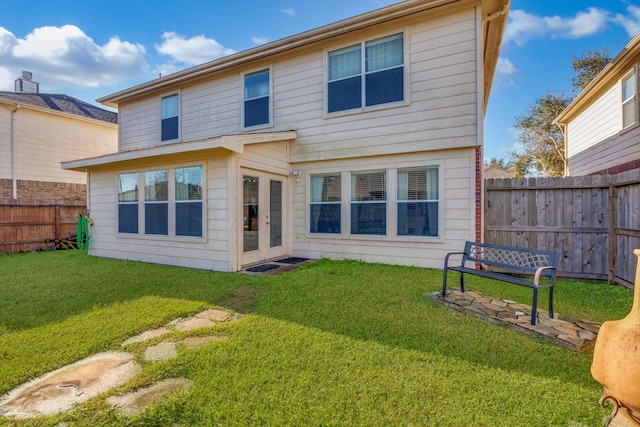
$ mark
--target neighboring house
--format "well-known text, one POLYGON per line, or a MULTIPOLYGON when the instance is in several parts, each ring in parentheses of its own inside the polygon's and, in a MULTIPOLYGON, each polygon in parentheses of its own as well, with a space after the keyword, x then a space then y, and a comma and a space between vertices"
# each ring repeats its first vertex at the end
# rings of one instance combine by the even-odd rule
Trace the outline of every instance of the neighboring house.
POLYGON ((640 167, 640 129, 638 87, 638 76, 640 56, 640 34, 637 34, 629 43, 568 106, 554 121, 563 129, 566 143, 567 165, 565 174, 569 176, 579 176, 601 174, 615 174, 640 167))
POLYGON ((0 92, 0 198, 12 200, 86 200, 86 174, 82 171, 62 170, 61 162, 80 157, 95 156, 117 152, 117 114, 66 95, 39 93, 37 83, 30 80, 30 73, 26 73, 16 83, 16 90, 30 89, 34 92, 0 92))
POLYGON ((484 175, 484 179, 492 179, 511 178, 511 174, 507 171, 498 167, 492 166, 486 166, 483 171, 484 175))
POLYGON ((465 240, 480 239, 483 118, 508 11, 509 0, 409 0, 315 29, 182 71, 99 99, 103 104, 120 109, 119 153, 64 163, 65 170, 89 171, 89 202, 93 223, 90 251, 92 255, 223 271, 236 271, 255 263, 287 256, 359 260, 441 268, 445 253, 462 248, 465 240))

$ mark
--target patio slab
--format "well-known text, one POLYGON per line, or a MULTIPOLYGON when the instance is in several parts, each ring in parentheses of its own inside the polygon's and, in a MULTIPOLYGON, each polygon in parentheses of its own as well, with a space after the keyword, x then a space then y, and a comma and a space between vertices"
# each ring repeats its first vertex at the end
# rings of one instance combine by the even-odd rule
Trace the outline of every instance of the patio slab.
POLYGON ((469 290, 462 292, 458 290, 448 290, 445 298, 443 298, 440 291, 425 294, 435 301, 464 313, 471 314, 497 324, 529 334, 534 335, 558 344, 571 350, 583 352, 593 348, 601 324, 584 320, 576 319, 556 313, 554 318, 549 318, 548 311, 538 309, 536 325, 531 325, 531 307, 514 301, 499 299, 477 292, 469 290))

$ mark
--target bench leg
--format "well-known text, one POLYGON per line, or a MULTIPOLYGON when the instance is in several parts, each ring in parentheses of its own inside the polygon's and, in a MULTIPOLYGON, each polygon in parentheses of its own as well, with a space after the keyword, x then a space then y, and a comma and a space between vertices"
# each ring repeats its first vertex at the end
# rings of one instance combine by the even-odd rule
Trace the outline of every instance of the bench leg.
POLYGON ((446 295, 446 291, 447 275, 447 270, 446 267, 443 273, 443 279, 442 294, 443 299, 446 295))
POLYGON ((533 300, 532 304, 531 321, 531 325, 535 325, 536 324, 537 310, 538 288, 533 287, 533 300))
POLYGON ((553 306, 553 298, 554 286, 551 286, 549 289, 549 317, 552 318, 554 317, 553 306))
POLYGON ((461 292, 465 293, 464 284, 464 273, 460 272, 460 288, 461 292))

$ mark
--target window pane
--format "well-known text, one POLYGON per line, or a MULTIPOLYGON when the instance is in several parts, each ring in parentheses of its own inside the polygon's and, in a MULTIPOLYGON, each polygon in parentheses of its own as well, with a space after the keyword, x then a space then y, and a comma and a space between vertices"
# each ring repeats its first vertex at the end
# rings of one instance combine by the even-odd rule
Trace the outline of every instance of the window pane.
POLYGON ((341 233, 341 203, 331 203, 329 204, 312 204, 310 207, 310 233, 335 233, 337 234, 341 233))
POLYGON ((378 172, 365 172, 367 173, 356 172, 352 173, 351 182, 351 201, 358 201, 386 200, 386 186, 385 171, 380 171, 378 172))
POLYGON ((354 108, 358 108, 362 106, 361 96, 362 98, 361 76, 350 78, 328 83, 328 112, 341 111, 354 108))
POLYGON ((196 167, 175 168, 175 199, 180 201, 187 200, 202 200, 202 166, 194 166, 196 167))
POLYGON ((311 194, 310 196, 311 202, 336 202, 341 200, 341 174, 331 174, 329 175, 311 175, 311 194))
POLYGON ((636 105, 635 98, 633 98, 626 103, 624 103, 622 107, 623 111, 623 129, 637 122, 637 109, 636 105))
POLYGON ((400 101, 404 100, 404 67, 399 67, 366 75, 366 105, 368 106, 391 102, 400 101))
POLYGON ((403 64, 404 55, 403 52, 403 33, 365 43, 366 71, 374 71, 398 66, 403 64))
POLYGON ((351 204, 351 234, 359 234, 382 235, 386 235, 386 203, 354 203, 351 204))
POLYGON ((438 236, 438 202, 398 202, 398 235, 433 236, 438 236))
POLYGON ((162 120, 161 125, 161 140, 164 141, 175 139, 179 137, 178 126, 179 120, 177 116, 176 117, 168 118, 162 120))
POLYGON ((168 203, 145 203, 145 234, 168 235, 168 203))
POLYGON ((361 58, 361 47, 359 44, 328 53, 328 80, 331 81, 360 74, 362 69, 361 58))
POLYGON ((244 126, 247 127, 261 124, 265 124, 269 123, 269 96, 266 97, 250 100, 244 102, 245 114, 244 120, 245 120, 244 126))
POLYGON ((634 74, 625 79, 622 83, 622 100, 623 102, 634 96, 636 93, 637 84, 636 83, 636 75, 634 74))
POLYGON ((269 96, 269 70, 266 70, 254 73, 245 75, 244 82, 244 99, 247 100, 256 98, 260 97, 269 96))
POLYGON ((118 174, 118 202, 138 202, 138 173, 130 173, 128 174, 118 174))
POLYGON ((168 174, 167 170, 161 170, 157 171, 149 171, 144 173, 145 197, 145 201, 168 201, 168 174))
POLYGON ((178 108, 179 104, 178 101, 179 99, 177 94, 176 94, 165 97, 161 99, 161 118, 164 119, 178 116, 178 108))
POLYGON ((270 237, 269 244, 270 248, 282 246, 283 228, 283 199, 282 181, 270 180, 270 189, 269 234, 270 237))
POLYGON ((198 201, 199 202, 182 202, 176 203, 176 235, 181 236, 190 236, 201 237, 202 233, 203 213, 202 215, 203 207, 202 202, 198 201))
POLYGON ((138 234, 138 203, 122 203, 118 205, 118 233, 131 233, 138 234))

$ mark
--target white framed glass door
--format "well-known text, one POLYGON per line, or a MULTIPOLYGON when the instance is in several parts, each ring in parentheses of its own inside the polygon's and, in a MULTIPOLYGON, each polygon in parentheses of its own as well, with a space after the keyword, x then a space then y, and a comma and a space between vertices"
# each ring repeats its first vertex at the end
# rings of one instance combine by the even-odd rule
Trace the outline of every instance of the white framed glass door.
POLYGON ((242 204, 240 212, 241 220, 240 229, 241 265, 247 265, 286 255, 286 248, 284 243, 285 217, 284 213, 285 201, 285 177, 258 171, 241 169, 242 204))

